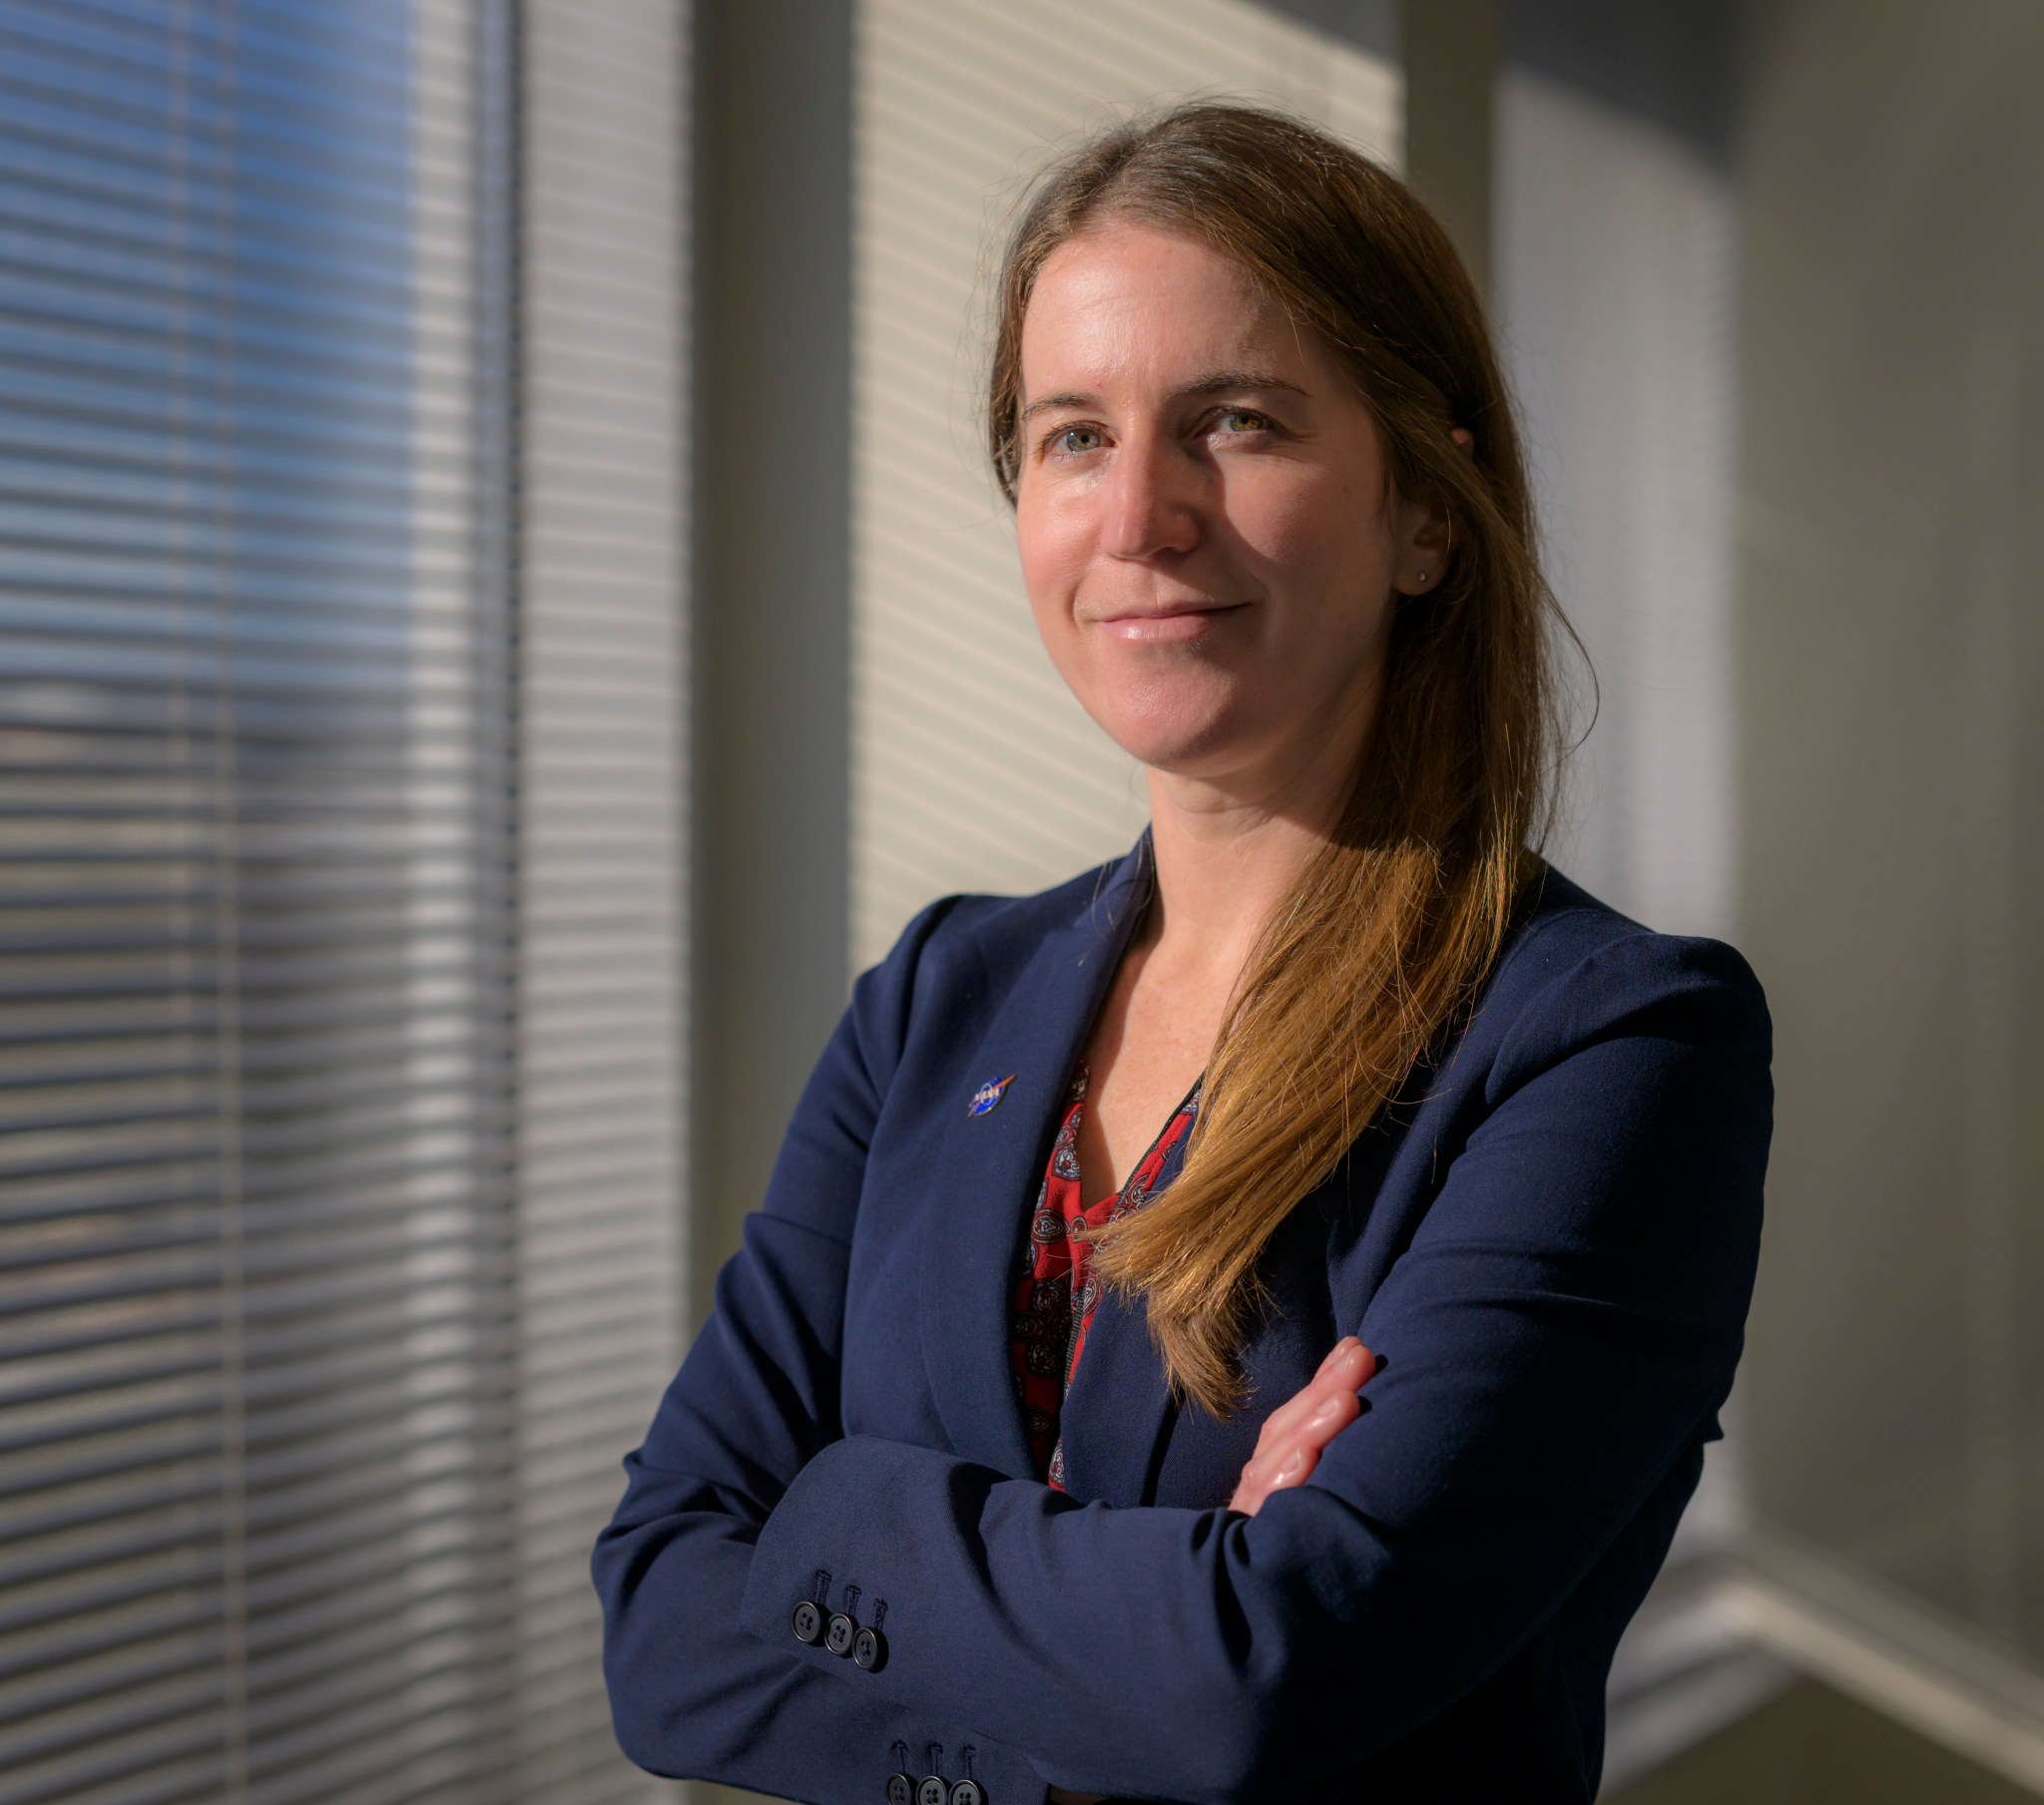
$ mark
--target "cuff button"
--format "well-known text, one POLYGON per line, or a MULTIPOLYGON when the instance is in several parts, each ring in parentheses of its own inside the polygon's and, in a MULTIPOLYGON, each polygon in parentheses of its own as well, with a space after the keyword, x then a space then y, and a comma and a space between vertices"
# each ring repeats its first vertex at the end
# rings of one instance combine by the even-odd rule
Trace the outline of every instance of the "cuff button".
POLYGON ((848 1615, 840 1612, 830 1615, 824 1637, 824 1644, 831 1654, 842 1656, 850 1652, 856 1632, 856 1626, 848 1615))
POLYGON ((886 1650, 884 1639, 878 1631, 869 1627, 858 1628, 852 1643, 852 1657, 856 1666, 868 1671, 874 1671, 884 1663, 886 1650))
POLYGON ((803 1643, 814 1643, 822 1632, 823 1624, 822 1614, 819 1608, 812 1600, 804 1599, 795 1606, 792 1615, 792 1630, 795 1637, 803 1643))
POLYGON ((915 1794, 915 1784, 906 1773, 896 1772, 888 1777, 885 1792, 887 1805, 913 1805, 915 1794))
POLYGON ((985 1805, 985 1794, 976 1782, 967 1777, 953 1783, 949 1792, 949 1805, 985 1805))
POLYGON ((946 1783, 939 1775, 928 1775, 921 1780, 917 1790, 916 1805, 947 1805, 949 1793, 946 1783))

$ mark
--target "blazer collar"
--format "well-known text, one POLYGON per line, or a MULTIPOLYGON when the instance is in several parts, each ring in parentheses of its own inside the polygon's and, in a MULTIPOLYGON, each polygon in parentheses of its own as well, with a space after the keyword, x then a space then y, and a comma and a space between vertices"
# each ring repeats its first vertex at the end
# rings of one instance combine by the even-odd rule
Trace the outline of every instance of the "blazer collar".
MULTIPOLYGON (((1097 1016, 1146 900, 1153 868, 1148 827, 1069 919, 1051 928, 994 1006, 985 1031, 955 1074, 955 1095, 940 1100, 941 1126, 928 1178, 928 1194, 939 1201, 923 1253, 920 1324, 930 1388, 954 1453, 1014 1478, 1036 1478, 1009 1361, 1009 1309, 1031 1207, 1041 1185, 1073 1066, 1097 1016), (996 1107, 976 1116, 969 1113, 976 1092, 1013 1074, 996 1107)), ((1139 1491, 1166 1411, 1162 1369, 1148 1349, 1146 1326, 1108 1296, 1099 1304, 1065 1414, 1067 1487, 1082 1498, 1139 1491), (1084 1396, 1098 1400, 1081 1430, 1071 1408, 1084 1396)))

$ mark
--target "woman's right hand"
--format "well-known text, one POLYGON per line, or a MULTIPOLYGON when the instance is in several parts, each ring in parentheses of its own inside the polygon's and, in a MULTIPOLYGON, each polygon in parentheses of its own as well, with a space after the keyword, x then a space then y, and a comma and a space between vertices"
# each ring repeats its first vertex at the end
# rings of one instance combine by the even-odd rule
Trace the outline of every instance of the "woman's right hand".
POLYGON ((1302 1484, 1310 1474, 1326 1444, 1361 1413, 1357 1390, 1375 1371, 1374 1355, 1352 1335, 1337 1342, 1311 1380, 1270 1416, 1263 1426, 1256 1449, 1245 1468, 1229 1509, 1254 1517, 1271 1493, 1302 1484))

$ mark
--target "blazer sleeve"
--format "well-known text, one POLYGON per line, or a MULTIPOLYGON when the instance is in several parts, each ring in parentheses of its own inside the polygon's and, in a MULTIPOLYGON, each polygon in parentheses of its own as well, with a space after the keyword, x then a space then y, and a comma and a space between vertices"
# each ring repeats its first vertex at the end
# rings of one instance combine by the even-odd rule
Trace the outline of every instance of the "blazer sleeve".
POLYGON ((956 898, 944 898, 912 921, 887 959, 855 981, 852 998, 807 1084, 761 1206, 747 1217, 742 1248, 718 1272, 712 1312, 671 1385, 645 1443, 626 1459, 627 1492, 596 1547, 591 1571, 604 1608, 604 1662, 616 1735, 628 1757, 657 1774, 714 1780, 814 1805, 881 1805, 892 1771, 962 1777, 969 1748, 972 1774, 999 1805, 1041 1805, 1046 1786, 1019 1753, 972 1731, 968 1717, 922 1699, 900 1700, 797 1657, 786 1608, 766 1640, 739 1624, 760 1533, 799 1470, 840 1434, 837 1379, 849 1242, 869 1136, 903 1040, 920 953, 956 898))
MULTIPOLYGON (((1639 934, 1588 953, 1520 1010, 1487 1075, 1483 1116, 1459 1148, 1440 1148, 1445 1179, 1416 1235, 1351 1328, 1381 1359, 1358 1418, 1330 1443, 1306 1485, 1274 1495, 1254 1519, 1230 1511, 1089 1504, 925 1448, 855 1436, 818 1449, 759 1532, 741 1621, 771 1646, 814 1569, 824 1567, 889 1598, 890 1659, 868 1684, 908 1705, 964 1718, 1027 1753, 1045 1779, 1081 1790, 1217 1805, 1276 1792, 1361 1761, 1441 1711, 1503 1664, 1569 1596, 1671 1467, 1710 1429, 1736 1367, 1758 1254, 1763 1173, 1772 1124, 1771 1031, 1761 988, 1737 953, 1717 942, 1639 934)), ((826 1668, 832 1657, 796 1646, 795 1661, 826 1668)))

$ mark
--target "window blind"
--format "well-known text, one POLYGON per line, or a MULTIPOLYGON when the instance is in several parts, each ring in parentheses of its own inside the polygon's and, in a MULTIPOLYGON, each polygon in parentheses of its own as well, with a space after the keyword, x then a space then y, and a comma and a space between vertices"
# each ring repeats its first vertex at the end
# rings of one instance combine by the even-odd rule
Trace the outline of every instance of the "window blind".
MULTIPOLYGON (((610 1746, 583 1568, 624 1452, 670 1362, 679 981, 670 976, 679 761, 673 728, 638 737, 674 663, 672 517, 629 495, 580 534, 531 539, 561 486, 527 459, 520 423, 525 267, 519 18, 499 1, 3 0, 0 25, 0 1801, 598 1799, 645 1790, 610 1746), (585 617, 522 619, 521 565, 537 549, 555 577, 583 561, 585 617)), ((570 419, 589 311, 558 323, 550 420, 570 419)), ((634 97, 673 108, 678 61, 634 97)), ((674 200, 640 186, 604 222, 674 200)))
POLYGON ((622 1456, 640 1442, 680 1358, 684 1273, 688 884, 688 537, 683 374, 688 350, 689 10, 674 0, 528 0, 522 12, 521 134, 519 1167, 521 1744, 518 1797, 547 1803, 676 1793, 629 1768, 614 1746, 600 1661, 601 1622, 587 1569, 591 1546, 623 1493, 622 1456))

